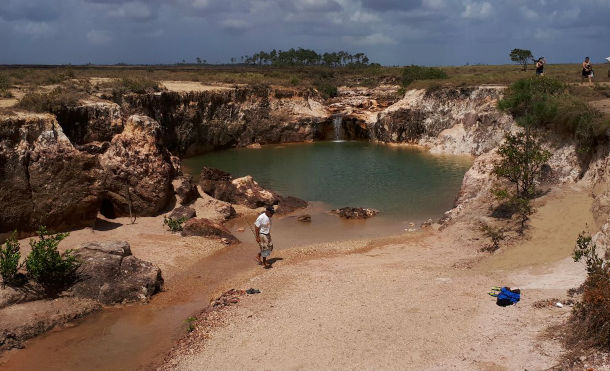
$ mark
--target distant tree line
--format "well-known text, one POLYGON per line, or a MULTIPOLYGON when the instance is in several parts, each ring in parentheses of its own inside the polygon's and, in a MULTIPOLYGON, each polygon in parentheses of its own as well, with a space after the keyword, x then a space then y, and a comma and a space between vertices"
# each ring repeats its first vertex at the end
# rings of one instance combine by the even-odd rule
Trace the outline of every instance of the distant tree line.
MULTIPOLYGON (((320 54, 313 50, 300 48, 296 49, 292 48, 286 51, 272 49, 270 52, 261 51, 250 56, 245 55, 241 57, 241 62, 250 65, 296 66, 299 65, 323 65, 333 67, 346 66, 369 65, 369 59, 363 52, 352 54, 348 52, 344 51, 333 52, 320 54)), ((236 61, 236 58, 231 58, 232 63, 236 61)))

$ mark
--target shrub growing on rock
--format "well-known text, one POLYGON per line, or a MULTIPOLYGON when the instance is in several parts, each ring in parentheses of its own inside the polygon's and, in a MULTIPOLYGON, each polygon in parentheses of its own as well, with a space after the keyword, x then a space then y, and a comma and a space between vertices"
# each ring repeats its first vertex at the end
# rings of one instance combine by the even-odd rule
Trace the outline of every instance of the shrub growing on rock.
POLYGON ((14 283, 20 266, 19 262, 21 257, 19 242, 16 237, 16 233, 14 233, 5 241, 4 246, 0 246, 0 274, 3 281, 3 285, 14 283))
POLYGON ((75 281, 76 277, 76 271, 80 265, 73 254, 72 250, 68 250, 61 254, 58 252, 58 244, 70 234, 64 233, 52 234, 42 225, 37 232, 39 240, 30 240, 31 251, 25 261, 25 265, 29 276, 43 287, 47 295, 51 296, 55 296, 65 289, 75 281))

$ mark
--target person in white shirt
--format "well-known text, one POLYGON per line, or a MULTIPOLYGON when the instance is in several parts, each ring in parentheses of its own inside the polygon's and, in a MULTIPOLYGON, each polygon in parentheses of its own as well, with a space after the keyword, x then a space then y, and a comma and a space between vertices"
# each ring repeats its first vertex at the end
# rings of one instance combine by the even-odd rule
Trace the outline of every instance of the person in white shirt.
POLYGON ((272 206, 268 206, 265 211, 265 212, 258 216, 254 224, 255 226, 255 235, 257 243, 259 244, 260 250, 257 255, 257 260, 259 264, 264 265, 265 268, 270 268, 270 264, 268 264, 267 259, 273 249, 273 245, 270 233, 271 225, 271 218, 275 212, 272 206))

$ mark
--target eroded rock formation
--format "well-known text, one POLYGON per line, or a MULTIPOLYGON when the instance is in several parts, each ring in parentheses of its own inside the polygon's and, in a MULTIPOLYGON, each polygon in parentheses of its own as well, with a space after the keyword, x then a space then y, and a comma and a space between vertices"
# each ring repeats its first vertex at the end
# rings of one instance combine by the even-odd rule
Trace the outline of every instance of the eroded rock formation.
POLYGON ((111 304, 123 302, 146 301, 154 294, 161 290, 163 284, 163 280, 160 269, 151 263, 137 258, 132 255, 129 244, 125 241, 103 241, 99 242, 90 242, 83 245, 74 252, 81 264, 77 273, 80 279, 68 290, 78 297, 94 299, 104 304, 111 304))
POLYGON ((378 214, 379 210, 368 208, 344 207, 343 208, 335 209, 331 210, 331 213, 335 214, 342 218, 349 219, 366 219, 374 216, 378 214))
POLYGON ((18 114, 0 117, 0 209, 0 233, 15 230, 34 229, 39 225, 59 227, 75 227, 87 225, 94 220, 98 210, 97 185, 98 177, 96 171, 97 163, 96 156, 76 150, 53 116, 46 114, 18 114))

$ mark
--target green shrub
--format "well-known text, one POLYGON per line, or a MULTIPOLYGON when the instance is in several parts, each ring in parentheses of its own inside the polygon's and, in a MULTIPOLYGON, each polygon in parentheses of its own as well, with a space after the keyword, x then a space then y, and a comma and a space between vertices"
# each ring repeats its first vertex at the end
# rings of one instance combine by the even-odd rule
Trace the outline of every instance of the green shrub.
POLYGON ((153 80, 146 78, 124 78, 120 80, 120 85, 128 92, 138 93, 141 94, 146 93, 155 92, 160 90, 160 85, 158 81, 153 80))
POLYGON ((81 94, 60 87, 53 89, 50 93, 31 92, 24 95, 17 104, 17 107, 35 112, 55 112, 63 108, 77 105, 82 96, 81 94))
POLYGON ((187 331, 190 332, 194 331, 196 327, 195 324, 197 318, 191 316, 186 319, 185 322, 187 325, 187 331))
POLYGON ((593 147, 602 140, 608 127, 608 123, 600 112, 592 108, 583 100, 571 94, 568 86, 555 79, 544 77, 518 80, 509 88, 504 97, 498 104, 499 109, 511 113, 518 124, 525 127, 552 128, 557 132, 573 136, 577 143, 579 152, 583 154, 590 153, 593 147))
POLYGON ((447 79, 448 77, 445 71, 440 68, 432 67, 425 67, 413 65, 402 68, 402 85, 405 87, 412 83, 413 81, 418 80, 447 79))
POLYGON ((290 85, 294 86, 299 85, 300 81, 300 79, 299 78, 295 76, 291 76, 289 81, 290 85))
POLYGON ((333 98, 338 96, 338 89, 336 85, 328 81, 320 80, 318 80, 313 83, 316 88, 324 98, 328 99, 329 98, 333 98))
POLYGON ((541 148, 541 142, 534 137, 529 128, 525 131, 514 135, 509 133, 505 134, 505 141, 498 149, 500 160, 494 164, 493 174, 501 178, 505 178, 515 185, 515 190, 514 194, 519 197, 530 199, 536 195, 535 181, 539 174, 542 166, 550 157, 551 153, 541 148))
POLYGON ((13 97, 13 95, 9 90, 11 86, 10 81, 8 76, 4 74, 0 74, 0 98, 9 98, 13 97))
POLYGON ((568 324, 570 328, 567 332, 566 343, 569 347, 596 347, 606 351, 610 345, 610 263, 598 256, 595 245, 589 235, 582 233, 578 237, 573 256, 574 262, 583 260, 587 269, 587 277, 583 285, 582 300, 574 305, 571 318, 568 324))
POLYGON ((183 223, 188 219, 184 217, 183 217, 176 219, 165 217, 164 220, 164 225, 167 225, 170 231, 174 232, 178 232, 183 230, 183 223))
POLYGON ((19 262, 21 257, 19 242, 16 237, 16 232, 13 232, 9 238, 4 242, 4 247, 0 246, 0 275, 3 281, 3 285, 14 283, 20 266, 19 262))
POLYGON ((49 233, 45 227, 41 226, 37 232, 39 240, 30 239, 31 251, 25 262, 26 269, 30 277, 41 285, 49 296, 55 296, 72 284, 76 278, 76 271, 80 265, 73 254, 72 250, 68 250, 61 254, 59 253, 57 248, 60 242, 67 237, 70 233, 63 233, 53 234, 49 233))

